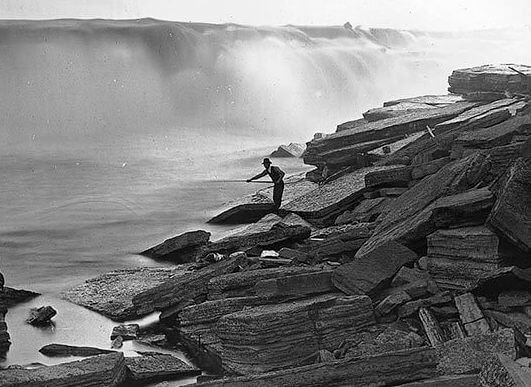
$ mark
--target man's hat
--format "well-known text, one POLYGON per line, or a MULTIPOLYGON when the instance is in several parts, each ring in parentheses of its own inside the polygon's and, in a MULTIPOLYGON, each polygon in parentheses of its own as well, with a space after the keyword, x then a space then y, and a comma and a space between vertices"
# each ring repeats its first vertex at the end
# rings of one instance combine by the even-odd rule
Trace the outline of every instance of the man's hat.
POLYGON ((271 164, 271 162, 269 158, 264 158, 262 164, 271 164))

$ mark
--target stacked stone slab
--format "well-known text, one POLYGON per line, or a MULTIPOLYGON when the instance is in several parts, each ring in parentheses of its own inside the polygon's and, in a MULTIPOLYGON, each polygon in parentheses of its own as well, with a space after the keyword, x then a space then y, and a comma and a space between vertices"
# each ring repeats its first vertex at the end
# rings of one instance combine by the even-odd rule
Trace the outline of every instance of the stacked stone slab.
POLYGON ((428 271, 441 288, 452 289, 463 289, 469 287, 479 278, 501 267, 502 258, 500 252, 498 236, 484 226, 475 226, 443 230, 438 230, 427 237, 428 245, 428 271))
POLYGON ((370 298, 366 296, 341 296, 328 295, 295 302, 256 307, 227 315, 221 318, 216 326, 223 348, 224 368, 238 374, 247 374, 297 366, 320 349, 334 350, 350 335, 374 323, 374 315, 370 298))

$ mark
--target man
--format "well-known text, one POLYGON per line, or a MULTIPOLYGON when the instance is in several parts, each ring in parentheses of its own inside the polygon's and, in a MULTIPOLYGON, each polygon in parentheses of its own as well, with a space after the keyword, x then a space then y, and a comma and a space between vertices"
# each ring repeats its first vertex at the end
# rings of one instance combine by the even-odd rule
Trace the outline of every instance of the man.
POLYGON ((247 182, 250 182, 268 175, 270 176, 274 184, 273 199, 277 212, 281 205, 282 198, 284 187, 283 176, 284 178, 285 174, 278 166, 273 166, 269 158, 265 158, 262 163, 265 169, 264 171, 257 175, 247 180, 247 182))

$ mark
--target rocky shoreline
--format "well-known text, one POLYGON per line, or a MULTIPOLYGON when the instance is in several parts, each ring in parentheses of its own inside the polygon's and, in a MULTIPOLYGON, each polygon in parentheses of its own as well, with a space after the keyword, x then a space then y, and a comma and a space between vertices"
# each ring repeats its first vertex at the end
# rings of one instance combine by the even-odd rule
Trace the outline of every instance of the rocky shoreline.
MULTIPOLYGON (((449 77, 451 95, 425 96, 386 102, 383 107, 368 110, 364 117, 338 125, 336 133, 315 135, 302 156, 306 163, 317 167, 303 178, 295 177, 286 186, 285 201, 278 215, 271 213, 270 189, 226 207, 213 223, 249 223, 214 241, 206 231, 192 231, 167 240, 141 253, 147 256, 176 263, 176 267, 122 270, 104 274, 64 293, 64 298, 121 322, 160 312, 159 322, 151 332, 139 330, 129 337, 165 345, 181 345, 209 375, 198 376, 197 385, 275 386, 384 385, 427 386, 531 386, 531 66, 501 65, 455 70, 449 77)), ((124 358, 122 353, 57 345, 42 350, 90 356, 84 360, 36 369, 13 367, 0 371, 0 386, 45 385, 137 385, 201 372, 169 355, 146 353, 134 358, 124 358)), ((0 349, 8 345, 9 337, 3 316, 7 310, 0 295, 0 349)))

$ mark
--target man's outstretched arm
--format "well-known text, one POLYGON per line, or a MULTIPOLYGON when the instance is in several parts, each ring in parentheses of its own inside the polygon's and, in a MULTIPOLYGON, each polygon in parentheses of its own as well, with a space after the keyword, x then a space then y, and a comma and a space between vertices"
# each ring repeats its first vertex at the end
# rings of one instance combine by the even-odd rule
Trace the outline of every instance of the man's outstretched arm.
POLYGON ((247 180, 247 182, 251 182, 252 181, 258 179, 267 175, 267 171, 265 169, 264 171, 253 177, 247 180))

